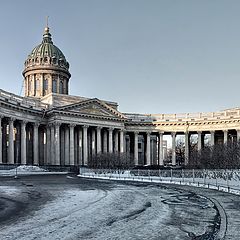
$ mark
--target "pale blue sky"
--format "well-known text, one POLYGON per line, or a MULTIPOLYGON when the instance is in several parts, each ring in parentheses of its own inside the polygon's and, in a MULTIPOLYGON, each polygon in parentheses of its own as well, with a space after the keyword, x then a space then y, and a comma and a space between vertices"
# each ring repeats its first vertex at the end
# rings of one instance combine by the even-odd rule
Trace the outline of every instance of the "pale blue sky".
POLYGON ((191 0, 95 0, 43 0, 39 1, 31 0, 0 0, 0 25, 1 29, 0 48, 0 88, 19 94, 21 89, 23 64, 27 56, 34 47, 41 42, 46 15, 50 16, 49 23, 54 43, 62 50, 70 64, 70 71, 72 75, 70 82, 70 94, 96 98, 119 102, 119 111, 142 113, 172 113, 210 111, 215 111, 240 106, 240 1, 203 0, 199 1, 191 0))

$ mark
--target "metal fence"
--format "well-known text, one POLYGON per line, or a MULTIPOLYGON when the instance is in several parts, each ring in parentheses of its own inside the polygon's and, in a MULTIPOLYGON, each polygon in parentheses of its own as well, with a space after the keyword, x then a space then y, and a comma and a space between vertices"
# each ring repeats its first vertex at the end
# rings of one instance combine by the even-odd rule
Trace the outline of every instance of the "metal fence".
POLYGON ((107 179, 122 180, 140 181, 147 182, 154 182, 171 183, 211 188, 240 194, 240 169, 231 169, 226 170, 222 169, 204 170, 194 170, 196 169, 188 170, 183 169, 181 170, 145 170, 139 169, 125 170, 117 169, 119 170, 107 169, 96 169, 80 168, 80 176, 86 177, 107 179))

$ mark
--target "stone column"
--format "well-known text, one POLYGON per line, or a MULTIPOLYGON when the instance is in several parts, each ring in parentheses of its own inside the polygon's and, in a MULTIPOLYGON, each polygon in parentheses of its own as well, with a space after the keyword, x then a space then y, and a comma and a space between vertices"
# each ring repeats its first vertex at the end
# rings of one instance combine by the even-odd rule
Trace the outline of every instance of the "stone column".
POLYGON ((225 130, 223 131, 224 135, 224 144, 227 144, 228 140, 228 130, 225 130))
POLYGON ((200 151, 202 147, 202 132, 200 131, 196 132, 198 133, 198 151, 200 151))
POLYGON ((149 165, 151 164, 150 153, 150 134, 152 133, 148 132, 146 134, 147 138, 146 136, 146 164, 149 165))
POLYGON ((137 165, 138 165, 138 136, 139 132, 135 131, 134 134, 134 164, 137 165))
POLYGON ((95 129, 92 129, 92 155, 93 157, 96 153, 96 140, 95 129))
POLYGON ((64 160, 65 154, 65 129, 60 127, 60 165, 64 165, 64 164, 65 158, 64 160))
POLYGON ((118 148, 119 150, 118 139, 119 134, 117 133, 119 133, 117 129, 115 132, 114 139, 115 146, 114 147, 114 152, 118 152, 119 151, 118 148))
POLYGON ((107 153, 107 134, 106 130, 104 130, 103 135, 103 152, 106 153, 107 153))
POLYGON ((73 124, 71 124, 69 125, 70 129, 70 144, 69 153, 70 165, 74 165, 74 127, 77 125, 73 124))
POLYGON ((173 132, 171 133, 172 137, 172 165, 174 165, 175 167, 176 163, 176 132, 173 132))
POLYGON ((188 165, 189 159, 189 132, 185 132, 185 160, 184 164, 185 166, 188 165))
POLYGON ((82 146, 83 148, 83 140, 82 133, 82 129, 79 128, 78 131, 79 142, 78 145, 79 150, 78 152, 79 156, 78 154, 79 161, 79 165, 82 165, 83 164, 82 160, 83 158, 82 154, 83 150, 82 146))
POLYGON ((101 127, 97 127, 97 154, 101 153, 101 130, 102 128, 101 127))
POLYGON ((51 136, 51 150, 50 148, 51 154, 50 165, 55 165, 55 148, 54 141, 55 143, 54 138, 55 138, 54 133, 54 124, 51 124, 50 132, 51 136))
POLYGON ((159 146, 157 147, 159 147, 158 151, 159 157, 159 165, 161 166, 165 165, 163 163, 163 132, 159 132, 159 146))
POLYGON ((3 162, 7 163, 7 124, 6 122, 2 122, 2 156, 3 162))
POLYGON ((210 131, 211 135, 211 140, 210 145, 213 146, 214 146, 215 142, 215 131, 210 131))
POLYGON ((50 165, 51 161, 51 138, 50 125, 47 125, 46 134, 46 140, 47 156, 47 164, 50 165))
POLYGON ((10 118, 9 121, 9 138, 8 153, 8 163, 13 164, 14 164, 14 125, 13 127, 14 121, 16 119, 10 118))
POLYGON ((240 130, 239 129, 235 130, 237 131, 237 142, 239 142, 240 140, 240 130))
POLYGON ((108 131, 108 141, 109 139, 108 143, 108 147, 109 153, 112 153, 113 151, 113 128, 109 128, 108 131))
POLYGON ((125 148, 124 145, 124 130, 120 130, 120 153, 123 153, 125 148))
POLYGON ((60 165, 60 127, 61 123, 57 122, 56 124, 55 122, 55 135, 54 139, 55 145, 55 165, 60 165))
POLYGON ((68 150, 70 149, 69 142, 69 126, 66 125, 65 128, 65 158, 64 156, 65 165, 70 165, 69 154, 70 151, 68 150))
POLYGON ((34 165, 39 165, 39 140, 38 131, 39 123, 34 123, 34 135, 33 133, 34 137, 33 135, 34 140, 32 141, 34 141, 33 146, 34 150, 33 148, 34 154, 34 162, 33 160, 34 165))
POLYGON ((1 114, 0 116, 0 164, 3 163, 3 157, 2 154, 3 156, 2 151, 2 120, 3 116, 1 114))
POLYGON ((85 166, 88 165, 88 142, 87 135, 88 127, 90 126, 84 125, 83 128, 83 162, 85 166))

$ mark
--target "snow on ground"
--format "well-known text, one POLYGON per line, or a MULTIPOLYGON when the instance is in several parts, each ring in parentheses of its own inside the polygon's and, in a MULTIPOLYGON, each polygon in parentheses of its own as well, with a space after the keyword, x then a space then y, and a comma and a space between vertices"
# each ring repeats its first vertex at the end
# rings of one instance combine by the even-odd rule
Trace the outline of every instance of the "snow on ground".
POLYGON ((196 235, 201 235, 211 227, 216 213, 212 203, 208 200, 194 195, 176 190, 145 186, 136 186, 115 184, 114 188, 107 189, 100 185, 98 189, 91 189, 83 190, 77 187, 67 186, 62 186, 56 190, 55 187, 41 187, 37 190, 50 191, 54 197, 40 208, 10 224, 0 226, 0 239, 23 240, 29 240, 38 239, 45 240, 52 239, 56 240, 64 239, 68 240, 73 239, 82 239, 86 240, 90 239, 103 240, 122 239, 126 240, 139 239, 160 239, 178 239, 189 239, 189 234, 196 235))
POLYGON ((101 173, 101 170, 91 170, 91 169, 78 175, 80 177, 87 177, 105 179, 117 180, 121 180, 125 181, 128 180, 132 181, 166 183, 178 184, 185 185, 189 185, 197 187, 202 187, 214 189, 232 193, 240 195, 240 183, 239 174, 231 173, 231 177, 227 178, 223 175, 217 177, 215 173, 214 175, 210 170, 208 174, 205 178, 195 177, 187 177, 189 176, 181 177, 174 177, 154 176, 148 175, 150 176, 142 175, 136 175, 132 174, 130 170, 119 170, 121 171, 113 170, 103 170, 101 173))
MULTIPOLYGON (((44 172, 48 171, 44 169, 37 166, 26 165, 22 165, 17 167, 17 171, 22 172, 44 172)), ((16 167, 15 169, 11 169, 10 171, 16 171, 16 167)))
POLYGON ((0 170, 0 176, 10 176, 23 175, 27 175, 32 174, 30 175, 39 174, 65 174, 68 172, 49 172, 48 170, 41 168, 37 166, 27 165, 22 165, 15 168, 7 170, 0 170))
POLYGON ((21 194, 22 190, 15 186, 0 186, 0 194, 10 196, 17 196, 21 194))

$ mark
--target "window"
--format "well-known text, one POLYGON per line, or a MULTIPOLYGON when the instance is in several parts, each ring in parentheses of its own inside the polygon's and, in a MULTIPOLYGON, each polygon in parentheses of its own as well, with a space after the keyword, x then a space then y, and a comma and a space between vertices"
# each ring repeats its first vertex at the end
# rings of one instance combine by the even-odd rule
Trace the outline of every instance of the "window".
POLYGON ((38 78, 36 81, 36 90, 40 90, 40 82, 38 78))
POLYGON ((31 91, 31 90, 32 84, 31 86, 32 81, 30 79, 28 82, 28 88, 30 93, 31 91))
POLYGON ((44 90, 48 90, 48 79, 45 79, 44 82, 44 90))
POLYGON ((52 82, 52 91, 53 93, 57 93, 57 81, 54 79, 52 82))
POLYGON ((65 93, 63 91, 63 81, 60 81, 60 94, 61 94, 65 93))

